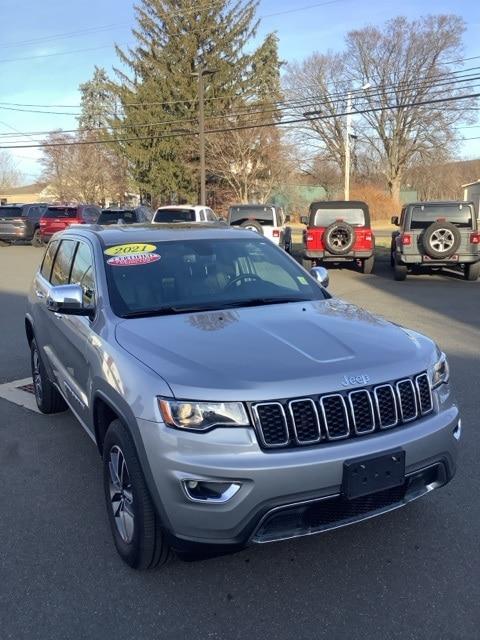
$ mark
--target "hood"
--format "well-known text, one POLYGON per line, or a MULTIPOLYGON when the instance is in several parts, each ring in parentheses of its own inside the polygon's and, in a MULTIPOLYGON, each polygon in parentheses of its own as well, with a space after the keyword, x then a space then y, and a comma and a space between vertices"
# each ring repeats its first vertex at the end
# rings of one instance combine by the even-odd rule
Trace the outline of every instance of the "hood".
POLYGON ((263 400, 333 392, 359 386, 347 378, 366 376, 360 385, 381 383, 420 373, 433 363, 437 351, 434 343, 420 334, 409 331, 338 299, 293 303, 126 320, 121 321, 116 327, 116 339, 123 348, 154 371, 168 383, 176 398, 218 400, 263 400))

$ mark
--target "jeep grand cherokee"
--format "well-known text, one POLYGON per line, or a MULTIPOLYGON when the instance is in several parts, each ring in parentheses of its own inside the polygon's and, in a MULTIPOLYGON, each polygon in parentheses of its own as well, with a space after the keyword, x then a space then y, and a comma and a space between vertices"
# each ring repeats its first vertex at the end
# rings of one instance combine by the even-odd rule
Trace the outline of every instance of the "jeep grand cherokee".
POLYGON ((317 268, 308 273, 289 256, 257 233, 219 225, 176 225, 88 226, 73 228, 53 237, 31 288, 26 320, 37 406, 45 413, 64 410, 68 405, 97 446, 103 458, 105 501, 115 544, 122 559, 135 569, 164 565, 173 549, 184 553, 199 548, 223 550, 322 532, 395 509, 447 483, 454 474, 461 427, 457 407, 451 395, 447 358, 428 337, 390 323, 329 295, 323 286, 325 269, 317 268))

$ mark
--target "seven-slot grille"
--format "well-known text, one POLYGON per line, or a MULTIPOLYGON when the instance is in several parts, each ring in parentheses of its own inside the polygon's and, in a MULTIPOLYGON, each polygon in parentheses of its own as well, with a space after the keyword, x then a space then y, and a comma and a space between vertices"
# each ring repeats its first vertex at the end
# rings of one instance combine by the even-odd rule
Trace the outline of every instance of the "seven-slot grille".
POLYGON ((368 389, 360 389, 344 393, 329 394, 317 397, 281 401, 256 403, 252 404, 252 410, 261 443, 265 448, 310 445, 326 440, 337 440, 391 428, 403 423, 408 423, 432 411, 433 407, 432 395, 428 375, 423 373, 411 379, 407 378, 391 383, 379 385, 368 389))

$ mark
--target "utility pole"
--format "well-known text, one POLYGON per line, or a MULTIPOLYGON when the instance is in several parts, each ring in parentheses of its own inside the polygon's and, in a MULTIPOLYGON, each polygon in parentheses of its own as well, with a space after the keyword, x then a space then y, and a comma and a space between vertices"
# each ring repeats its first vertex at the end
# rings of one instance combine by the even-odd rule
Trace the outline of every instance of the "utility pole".
POLYGON ((199 105, 198 109, 199 125, 199 145, 200 167, 200 205, 206 205, 206 174, 205 151, 205 127, 204 104, 204 76, 213 74, 217 71, 200 66, 198 72, 191 74, 198 77, 198 97, 199 105))
POLYGON ((348 91, 347 100, 346 131, 345 136, 345 161, 344 184, 344 200, 347 201, 350 199, 350 140, 351 132, 352 110, 352 93, 348 91))

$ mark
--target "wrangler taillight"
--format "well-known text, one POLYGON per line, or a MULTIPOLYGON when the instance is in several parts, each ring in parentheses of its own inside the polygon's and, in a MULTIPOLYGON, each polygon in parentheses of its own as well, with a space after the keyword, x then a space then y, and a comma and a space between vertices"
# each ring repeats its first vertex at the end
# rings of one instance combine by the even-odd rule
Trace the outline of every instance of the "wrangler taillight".
POLYGON ((412 238, 411 234, 407 234, 403 233, 405 234, 401 234, 400 241, 401 239, 401 244, 404 246, 411 246, 412 242, 412 238))
POLYGON ((272 236, 275 237, 279 237, 280 235, 280 231, 278 229, 274 229, 272 233, 272 236))
POLYGON ((480 234, 479 232, 475 232, 470 235, 470 240, 471 244, 480 244, 480 234))

